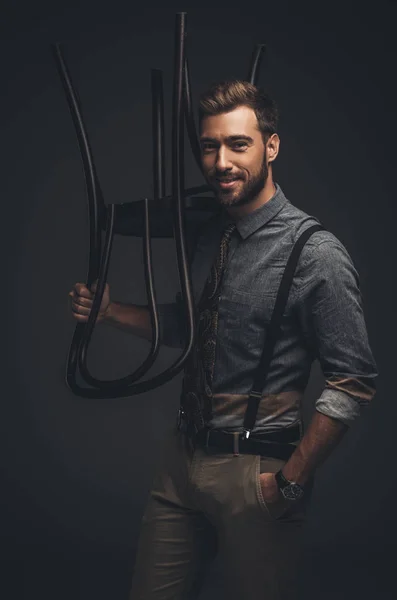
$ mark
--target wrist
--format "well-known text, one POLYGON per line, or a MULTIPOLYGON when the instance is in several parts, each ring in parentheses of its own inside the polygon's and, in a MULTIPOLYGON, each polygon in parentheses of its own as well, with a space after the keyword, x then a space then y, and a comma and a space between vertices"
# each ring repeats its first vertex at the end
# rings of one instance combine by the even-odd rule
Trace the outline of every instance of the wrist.
POLYGON ((281 469, 275 473, 275 479, 280 492, 286 499, 295 501, 300 499, 304 494, 304 487, 296 482, 286 478, 281 469))
POLYGON ((110 320, 113 318, 112 311, 112 302, 108 302, 110 303, 108 305, 104 312, 100 315, 99 314, 98 320, 102 322, 105 322, 110 320))

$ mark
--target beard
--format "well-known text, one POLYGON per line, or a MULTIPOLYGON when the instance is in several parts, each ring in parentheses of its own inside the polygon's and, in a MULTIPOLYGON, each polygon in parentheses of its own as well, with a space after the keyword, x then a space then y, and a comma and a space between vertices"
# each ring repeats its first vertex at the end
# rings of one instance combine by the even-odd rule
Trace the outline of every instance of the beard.
MULTIPOLYGON (((261 168, 258 173, 253 174, 247 181, 240 180, 241 182, 237 190, 221 190, 213 181, 215 177, 220 177, 222 174, 218 173, 206 181, 214 192, 217 199, 222 206, 239 206, 249 204, 255 199, 265 186, 269 173, 265 157, 264 157, 261 168)), ((223 174, 227 176, 227 172, 223 174)))

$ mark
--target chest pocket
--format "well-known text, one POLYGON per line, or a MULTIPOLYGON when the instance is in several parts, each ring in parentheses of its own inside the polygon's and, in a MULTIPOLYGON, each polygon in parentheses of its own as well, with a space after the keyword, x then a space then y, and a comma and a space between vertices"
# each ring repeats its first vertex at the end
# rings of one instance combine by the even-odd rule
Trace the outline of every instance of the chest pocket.
POLYGON ((261 297, 224 285, 219 299, 218 318, 218 337, 217 344, 222 348, 232 353, 233 357, 247 360, 259 357, 261 353, 265 335, 266 328, 270 320, 276 298, 276 294, 265 294, 261 297))

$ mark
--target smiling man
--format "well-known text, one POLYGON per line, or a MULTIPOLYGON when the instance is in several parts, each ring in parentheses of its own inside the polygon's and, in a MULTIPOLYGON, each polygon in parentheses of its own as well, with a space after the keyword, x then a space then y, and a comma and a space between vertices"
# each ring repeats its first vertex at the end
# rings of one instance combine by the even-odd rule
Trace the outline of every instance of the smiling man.
MULTIPOLYGON (((198 319, 198 335, 184 372, 178 425, 168 438, 147 502, 136 559, 130 600, 191 600, 199 597, 207 566, 218 553, 222 568, 225 597, 231 600, 294 600, 297 596, 302 531, 316 471, 374 395, 377 370, 368 341, 357 274, 347 250, 331 232, 317 229, 306 241, 296 267, 267 370, 262 374, 260 365, 262 353, 272 339, 269 329, 281 279, 296 241, 319 221, 292 205, 273 178, 273 164, 279 152, 276 105, 263 91, 244 81, 228 81, 214 85, 201 97, 199 115, 203 173, 221 210, 204 225, 191 256, 192 284, 198 319), (303 431, 301 405, 312 364, 317 359, 321 366, 325 382, 307 431, 303 431), (248 400, 258 373, 264 382, 256 396, 257 410, 251 430, 246 425, 248 400)), ((99 319, 151 340, 152 335, 148 307, 111 302, 106 288, 99 319)), ((162 342, 171 347, 183 347, 186 333, 182 307, 178 302, 159 306, 162 342)), ((87 321, 94 295, 81 284, 75 284, 72 307, 76 320, 87 321)))
MULTIPOLYGON (((255 210, 270 199, 276 191, 271 172, 271 162, 275 160, 279 147, 279 136, 275 133, 270 136, 265 144, 266 133, 262 133, 258 127, 258 120, 253 109, 247 106, 239 106, 232 111, 208 116, 202 120, 201 142, 203 170, 209 184, 213 188, 220 203, 228 209, 229 214, 236 218, 241 217, 255 210)), ((271 129, 269 125, 265 125, 264 130, 271 129)))
MULTIPOLYGON (((145 512, 130 600, 177 600, 197 598, 204 581, 205 567, 217 553, 222 564, 225 595, 229 600, 291 600, 296 598, 302 530, 316 471, 374 395, 377 371, 367 338, 357 274, 347 250, 333 234, 322 229, 313 233, 303 248, 294 275, 280 329, 258 402, 255 425, 250 433, 244 428, 247 405, 265 344, 281 278, 294 245, 302 233, 319 222, 290 203, 273 179, 273 165, 279 151, 276 104, 262 91, 245 81, 215 83, 201 98, 199 113, 203 173, 222 210, 206 224, 198 239, 192 260, 192 281, 199 320, 196 345, 184 372, 179 423, 156 476, 145 512), (301 408, 302 398, 314 359, 319 360, 326 381, 307 431, 303 431, 301 408)), ((177 303, 160 307, 163 343, 182 348, 185 334, 182 308, 177 303)))

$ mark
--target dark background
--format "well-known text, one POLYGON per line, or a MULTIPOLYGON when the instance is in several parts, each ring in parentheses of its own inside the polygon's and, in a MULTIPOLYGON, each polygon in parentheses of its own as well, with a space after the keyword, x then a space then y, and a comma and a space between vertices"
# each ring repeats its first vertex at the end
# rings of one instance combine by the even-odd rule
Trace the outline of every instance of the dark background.
MULTIPOLYGON (((393 382, 395 371, 394 261, 395 223, 395 3, 382 1, 366 5, 360 2, 197 3, 137 4, 115 0, 110 3, 8 2, 1 15, 1 193, 3 258, 2 315, 3 366, 1 404, 1 596, 6 599, 126 600, 142 511, 164 437, 175 421, 181 376, 154 391, 121 400, 87 400, 73 396, 64 383, 65 364, 75 324, 69 312, 68 293, 75 282, 85 280, 88 258, 88 221, 82 168, 73 126, 49 48, 51 42, 61 41, 79 91, 106 202, 125 202, 151 194, 150 67, 163 68, 166 84, 168 151, 169 156, 174 17, 178 9, 188 12, 189 52, 195 98, 213 79, 246 76, 253 43, 264 40, 269 50, 259 80, 280 104, 281 153, 275 166, 275 177, 292 203, 317 217, 345 243, 359 272, 370 341, 380 371, 377 396, 318 474, 307 531, 307 551, 302 579, 305 599, 394 599, 396 460, 394 433, 397 413, 393 382)), ((149 349, 148 342, 106 327, 95 330, 89 363, 94 374, 104 378, 119 377, 135 369, 149 349)), ((140 238, 116 238, 109 278, 112 298, 128 302, 146 302, 140 238)), ((179 288, 174 248, 171 240, 154 240, 154 256, 158 301, 172 301, 179 288)), ((321 392, 322 378, 315 366, 305 401, 305 416, 309 419, 315 398, 321 392)), ((208 600, 221 595, 221 580, 215 564, 202 597, 208 600)), ((163 347, 152 374, 172 363, 180 351, 163 347)), ((189 185, 202 183, 197 169, 187 151, 186 180, 189 185)))

